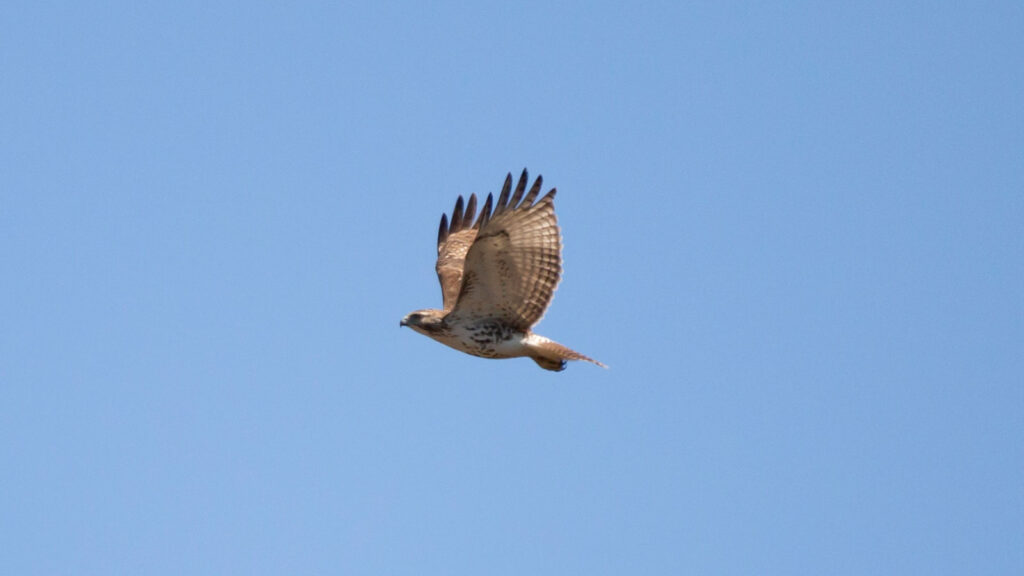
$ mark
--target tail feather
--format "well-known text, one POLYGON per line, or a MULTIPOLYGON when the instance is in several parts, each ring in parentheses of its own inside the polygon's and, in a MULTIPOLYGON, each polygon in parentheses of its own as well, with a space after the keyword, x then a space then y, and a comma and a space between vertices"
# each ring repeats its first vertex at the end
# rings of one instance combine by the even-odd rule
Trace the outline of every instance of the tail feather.
POLYGON ((527 347, 531 352, 530 357, 542 368, 553 371, 561 371, 565 369, 568 361, 586 361, 607 369, 607 366, 600 362, 553 341, 532 333, 527 339, 527 347))

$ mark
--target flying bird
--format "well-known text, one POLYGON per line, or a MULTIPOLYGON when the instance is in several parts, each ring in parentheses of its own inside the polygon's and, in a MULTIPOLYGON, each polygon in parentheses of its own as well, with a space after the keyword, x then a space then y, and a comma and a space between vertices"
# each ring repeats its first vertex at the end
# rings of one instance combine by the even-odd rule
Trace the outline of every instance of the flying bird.
POLYGON ((536 201, 544 179, 539 175, 527 193, 528 173, 524 169, 513 193, 511 173, 507 176, 497 202, 490 193, 474 221, 477 201, 474 193, 464 205, 462 196, 458 197, 450 220, 442 214, 438 233, 436 271, 442 288, 443 310, 427 309, 414 311, 403 318, 400 323, 447 346, 472 355, 487 358, 530 357, 542 368, 553 371, 564 371, 568 360, 582 360, 604 367, 601 363, 533 332, 532 328, 543 316, 559 283, 561 274, 561 236, 554 210, 555 188, 536 201))

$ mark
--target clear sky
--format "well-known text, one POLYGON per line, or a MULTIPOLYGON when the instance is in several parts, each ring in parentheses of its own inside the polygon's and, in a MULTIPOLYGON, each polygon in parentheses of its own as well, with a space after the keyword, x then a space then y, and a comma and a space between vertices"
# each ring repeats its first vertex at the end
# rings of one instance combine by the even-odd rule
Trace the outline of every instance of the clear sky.
POLYGON ((0 10, 0 574, 1023 574, 1024 552, 1024 9, 1019 2, 746 5, 726 3, 395 3, 23 2, 0 10), (560 190, 556 205, 565 240, 563 281, 539 332, 603 361, 611 370, 580 363, 554 374, 523 360, 490 361, 459 354, 397 324, 408 311, 441 303, 433 263, 437 221, 460 194, 493 192, 525 166, 560 190))

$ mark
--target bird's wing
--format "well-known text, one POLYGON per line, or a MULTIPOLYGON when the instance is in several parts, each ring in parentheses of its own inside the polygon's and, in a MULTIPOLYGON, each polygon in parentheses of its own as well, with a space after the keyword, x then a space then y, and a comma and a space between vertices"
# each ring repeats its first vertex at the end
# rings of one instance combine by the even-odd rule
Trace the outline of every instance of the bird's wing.
POLYGON ((553 205, 556 190, 552 189, 534 204, 544 180, 540 176, 526 193, 527 174, 524 170, 510 199, 512 177, 509 173, 492 213, 490 194, 478 221, 475 238, 467 251, 462 269, 462 285, 450 317, 455 321, 464 318, 496 318, 522 330, 528 329, 541 319, 553 296, 561 276, 561 237, 553 205))
MULTIPOLYGON (((476 198, 475 194, 470 196, 464 211, 463 198, 459 195, 452 214, 451 222, 443 213, 440 223, 437 247, 438 255, 435 267, 442 290, 444 312, 450 311, 454 306, 463 282, 463 270, 465 257, 476 236, 481 220, 473 221, 476 209, 476 198)), ((484 209, 490 210, 489 200, 484 209)))

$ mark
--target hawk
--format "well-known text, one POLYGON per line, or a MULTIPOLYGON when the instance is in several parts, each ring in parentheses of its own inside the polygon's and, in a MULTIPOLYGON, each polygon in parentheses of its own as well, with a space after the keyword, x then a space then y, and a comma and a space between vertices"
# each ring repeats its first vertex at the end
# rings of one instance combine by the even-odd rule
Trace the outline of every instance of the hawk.
POLYGON ((462 196, 458 196, 450 221, 443 213, 438 233, 436 271, 442 288, 443 309, 417 310, 404 317, 400 323, 445 345, 472 355, 487 358, 530 357, 542 368, 553 371, 565 370, 568 360, 582 360, 604 367, 601 363, 533 332, 532 328, 543 316, 559 283, 561 274, 561 238, 553 203, 557 190, 553 188, 536 203, 544 179, 539 175, 527 193, 528 173, 524 169, 513 193, 511 173, 507 176, 497 202, 490 193, 474 221, 477 201, 474 193, 464 205, 462 196))

